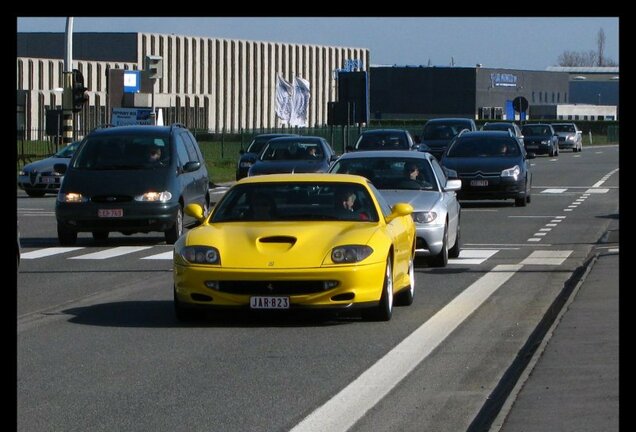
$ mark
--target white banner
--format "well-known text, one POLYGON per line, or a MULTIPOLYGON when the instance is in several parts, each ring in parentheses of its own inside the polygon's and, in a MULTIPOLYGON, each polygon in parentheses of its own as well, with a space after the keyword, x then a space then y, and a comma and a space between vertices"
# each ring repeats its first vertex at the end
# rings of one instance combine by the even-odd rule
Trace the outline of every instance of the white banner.
POLYGON ((292 107, 292 97, 293 89, 290 83, 289 83, 279 74, 277 75, 276 92, 275 91, 276 102, 275 109, 277 117, 281 120, 284 125, 290 122, 292 107))
POLYGON ((300 77, 294 77, 293 86, 292 109, 290 119, 290 126, 299 126, 303 127, 307 126, 308 116, 308 112, 310 97, 310 85, 308 81, 300 77))

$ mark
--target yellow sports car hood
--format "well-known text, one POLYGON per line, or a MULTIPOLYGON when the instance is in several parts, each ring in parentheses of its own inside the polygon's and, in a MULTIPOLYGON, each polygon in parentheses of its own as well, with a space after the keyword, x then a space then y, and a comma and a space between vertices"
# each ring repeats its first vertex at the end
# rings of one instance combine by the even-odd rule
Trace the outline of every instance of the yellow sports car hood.
POLYGON ((259 225, 252 223, 223 223, 222 228, 213 224, 198 227, 187 234, 186 246, 212 246, 218 249, 223 269, 235 267, 260 269, 265 268, 319 268, 325 261, 329 264, 331 249, 341 245, 370 245, 375 252, 364 260, 366 264, 384 260, 386 251, 390 242, 386 236, 380 235, 381 228, 377 223, 357 222, 295 222, 270 222, 259 225), (381 257, 379 248, 384 249, 381 257))

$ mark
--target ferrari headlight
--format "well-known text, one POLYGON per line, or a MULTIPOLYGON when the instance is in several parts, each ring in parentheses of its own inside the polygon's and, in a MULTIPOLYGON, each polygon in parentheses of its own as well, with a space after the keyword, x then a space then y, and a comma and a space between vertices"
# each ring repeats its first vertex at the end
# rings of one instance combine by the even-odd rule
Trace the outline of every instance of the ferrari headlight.
POLYGON ((517 180, 519 175, 520 175, 521 171, 518 165, 515 165, 514 167, 507 169, 503 170, 501 173, 501 177, 511 177, 515 180, 517 180))
POLYGON ((428 223, 432 222, 436 219, 437 215, 437 213, 433 211, 429 211, 427 212, 413 212, 411 215, 413 219, 416 223, 428 223))
POLYGON ((88 200, 89 199, 83 197, 81 193, 59 193, 57 197, 57 201, 61 202, 70 203, 76 203, 87 202, 88 200))
POLYGON ((216 248, 207 246, 188 246, 181 249, 180 254, 181 257, 188 262, 194 264, 220 264, 220 257, 219 252, 216 248))
POLYGON ((167 202, 172 198, 172 194, 168 191, 164 191, 162 192, 147 192, 141 195, 135 196, 134 199, 135 201, 148 202, 167 202))
POLYGON ((346 245, 334 248, 331 253, 331 258, 334 263, 353 263, 358 262, 363 260, 370 255, 374 251, 371 247, 364 245, 346 245))

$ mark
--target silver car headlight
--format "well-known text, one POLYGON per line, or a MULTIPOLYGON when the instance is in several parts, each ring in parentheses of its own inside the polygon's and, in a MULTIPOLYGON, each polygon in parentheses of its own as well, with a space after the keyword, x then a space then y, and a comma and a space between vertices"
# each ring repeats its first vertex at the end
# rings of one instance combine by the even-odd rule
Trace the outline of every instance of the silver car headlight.
POLYGON ((432 222, 436 219, 437 215, 437 213, 433 211, 429 211, 425 212, 413 212, 411 215, 414 222, 423 224, 432 222))
POLYGON ((333 249, 331 253, 331 258, 334 263, 352 263, 359 262, 363 260, 372 254, 373 250, 371 247, 364 245, 345 245, 343 246, 339 246, 333 249))
POLYGON ((521 173, 520 167, 516 164, 513 168, 506 169, 501 172, 501 177, 512 177, 516 181, 521 173))
POLYGON ((218 249, 208 246, 188 246, 182 248, 179 252, 179 254, 183 259, 189 263, 196 264, 220 264, 220 255, 218 249))
POLYGON ((171 192, 167 191, 161 192, 147 192, 141 195, 135 196, 134 199, 135 201, 148 202, 168 202, 172 197, 171 192))

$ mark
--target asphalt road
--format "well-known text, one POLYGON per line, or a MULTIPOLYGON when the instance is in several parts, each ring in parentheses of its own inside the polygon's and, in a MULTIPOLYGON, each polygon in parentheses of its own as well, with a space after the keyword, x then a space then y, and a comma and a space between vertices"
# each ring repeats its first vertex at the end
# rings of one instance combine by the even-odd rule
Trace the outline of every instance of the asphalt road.
POLYGON ((177 322, 172 311, 171 249, 160 234, 125 236, 112 233, 108 246, 96 246, 88 234, 80 234, 77 249, 58 249, 54 212, 54 197, 28 198, 19 190, 17 201, 23 256, 17 279, 17 430, 22 431, 249 431, 456 431, 469 430, 531 334, 567 284, 586 261, 618 212, 618 146, 586 147, 582 153, 561 152, 559 158, 540 157, 532 160, 534 175, 531 204, 524 208, 514 207, 513 201, 462 202, 462 254, 444 269, 417 267, 415 300, 411 306, 396 308, 391 322, 364 322, 353 316, 255 315, 234 313, 187 325, 177 322))

